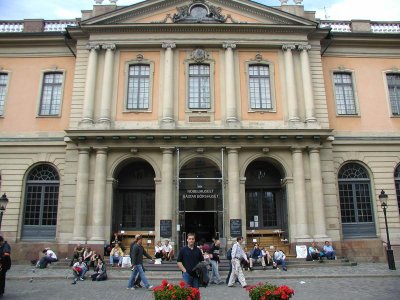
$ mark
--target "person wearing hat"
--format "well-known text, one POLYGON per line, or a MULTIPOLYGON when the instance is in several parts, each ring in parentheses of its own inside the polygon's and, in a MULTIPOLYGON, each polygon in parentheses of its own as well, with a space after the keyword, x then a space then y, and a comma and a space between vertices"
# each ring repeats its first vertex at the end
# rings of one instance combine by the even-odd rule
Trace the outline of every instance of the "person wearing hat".
POLYGON ((46 268, 48 264, 54 262, 58 261, 56 254, 49 248, 43 248, 45 249, 41 252, 45 255, 39 260, 37 267, 42 268, 40 269, 46 268))

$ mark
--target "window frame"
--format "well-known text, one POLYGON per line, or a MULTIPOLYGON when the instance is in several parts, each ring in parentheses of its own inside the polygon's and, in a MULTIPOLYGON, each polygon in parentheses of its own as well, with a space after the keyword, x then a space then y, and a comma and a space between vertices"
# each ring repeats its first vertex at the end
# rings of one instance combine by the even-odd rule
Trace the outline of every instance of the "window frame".
POLYGON ((43 70, 41 74, 41 78, 39 86, 39 94, 37 104, 37 117, 40 118, 58 118, 62 116, 62 111, 64 95, 64 91, 66 76, 66 72, 65 70, 57 69, 50 69, 46 70, 43 70), (60 86, 60 100, 58 112, 57 114, 41 114, 42 110, 42 102, 44 87, 45 76, 48 74, 61 74, 62 76, 62 80, 60 86))
MULTIPOLYGON (((384 77, 386 97, 387 99, 388 109, 390 113, 390 117, 397 118, 399 118, 400 116, 400 91, 399 94, 399 109, 398 114, 393 114, 391 101, 390 96, 389 84, 387 76, 390 75, 398 75, 400 78, 400 72, 398 71, 393 70, 389 70, 384 72, 384 77)), ((400 85, 399 87, 399 92, 400 90, 400 85)))
POLYGON ((215 112, 215 89, 214 84, 215 86, 215 61, 211 59, 207 58, 199 62, 198 62, 193 59, 187 59, 184 61, 185 67, 185 81, 186 79, 185 88, 186 86, 185 112, 188 114, 192 114, 201 113, 205 114, 209 113, 211 114, 215 112), (190 92, 189 88, 190 80, 189 71, 190 65, 208 65, 210 72, 209 76, 210 84, 210 108, 205 109, 203 108, 199 108, 193 109, 189 108, 189 98, 190 92))
POLYGON ((397 200, 398 207, 399 213, 400 215, 400 163, 395 167, 393 175, 394 174, 395 192, 397 200))
POLYGON ((277 110, 276 107, 275 82, 275 68, 273 63, 267 60, 250 60, 245 62, 246 85, 247 89, 248 105, 248 112, 259 112, 276 113, 277 110), (270 90, 271 104, 272 108, 265 108, 267 109, 259 108, 252 108, 251 105, 250 81, 250 74, 249 70, 251 66, 255 66, 256 65, 263 66, 267 66, 269 69, 269 80, 270 90))
POLYGON ((342 69, 337 69, 332 71, 331 73, 332 83, 332 87, 333 95, 335 103, 335 108, 336 116, 339 117, 358 117, 361 115, 360 108, 358 100, 356 80, 354 71, 349 69, 344 69, 340 68, 342 69), (342 74, 349 74, 351 77, 351 84, 353 93, 354 101, 355 113, 353 114, 340 114, 338 111, 338 106, 336 88, 335 79, 335 75, 339 73, 342 74))
POLYGON ((125 75, 124 96, 123 107, 122 111, 125 113, 152 112, 153 102, 153 92, 154 72, 155 66, 154 62, 146 59, 136 59, 130 60, 125 62, 125 75), (129 80, 129 73, 130 67, 135 65, 145 65, 149 66, 149 85, 148 96, 149 94, 148 103, 148 108, 144 109, 140 108, 134 109, 128 109, 128 98, 129 92, 128 94, 129 80))
POLYGON ((1 70, 0 68, 0 75, 7 75, 7 81, 5 86, 4 95, 3 108, 1 109, 0 107, 0 118, 4 117, 6 109, 6 106, 8 94, 10 82, 11 74, 12 73, 6 70, 1 70))

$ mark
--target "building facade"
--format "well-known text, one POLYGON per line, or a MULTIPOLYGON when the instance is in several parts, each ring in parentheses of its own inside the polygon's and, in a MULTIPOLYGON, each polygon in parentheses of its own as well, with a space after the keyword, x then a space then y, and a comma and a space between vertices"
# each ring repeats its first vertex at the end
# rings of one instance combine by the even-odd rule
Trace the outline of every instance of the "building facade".
POLYGON ((185 235, 191 231, 207 241, 217 235, 227 244, 239 235, 246 236, 248 244, 255 239, 265 246, 280 245, 293 255, 294 245, 331 240, 340 254, 362 260, 383 260, 386 240, 383 213, 377 196, 383 188, 388 195, 388 222, 392 243, 397 250, 400 240, 400 23, 361 21, 336 22, 316 20, 313 12, 306 11, 299 0, 293 6, 283 1, 280 6, 273 7, 246 0, 148 0, 129 6, 95 4, 91 11, 82 11, 82 19, 57 21, 33 20, 0 22, 0 159, 1 193, 6 193, 9 201, 1 226, 2 233, 12 244, 18 259, 31 259, 44 243, 65 255, 77 242, 101 249, 115 233, 120 233, 126 244, 137 232, 145 235, 150 249, 158 239, 170 239, 177 249, 185 243, 185 235))

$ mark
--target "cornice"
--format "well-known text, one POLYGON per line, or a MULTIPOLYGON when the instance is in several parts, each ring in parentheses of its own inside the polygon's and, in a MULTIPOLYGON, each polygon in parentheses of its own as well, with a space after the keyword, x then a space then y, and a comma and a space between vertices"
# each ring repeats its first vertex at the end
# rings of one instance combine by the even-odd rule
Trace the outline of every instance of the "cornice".
POLYGON ((128 33, 135 32, 133 33, 148 32, 205 32, 225 32, 248 33, 283 33, 296 34, 300 33, 307 34, 315 28, 309 26, 289 25, 252 24, 189 24, 124 24, 110 25, 86 25, 81 28, 88 33, 128 33))

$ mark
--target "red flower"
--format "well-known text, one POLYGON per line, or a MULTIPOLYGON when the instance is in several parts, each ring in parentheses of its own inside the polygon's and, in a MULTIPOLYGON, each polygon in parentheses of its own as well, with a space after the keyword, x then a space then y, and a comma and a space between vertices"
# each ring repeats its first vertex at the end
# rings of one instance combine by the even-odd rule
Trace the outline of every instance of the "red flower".
POLYGON ((186 287, 185 286, 185 282, 181 281, 180 280, 179 286, 182 288, 186 287))
POLYGON ((167 286, 168 285, 168 281, 165 279, 163 280, 162 281, 162 286, 167 286))

